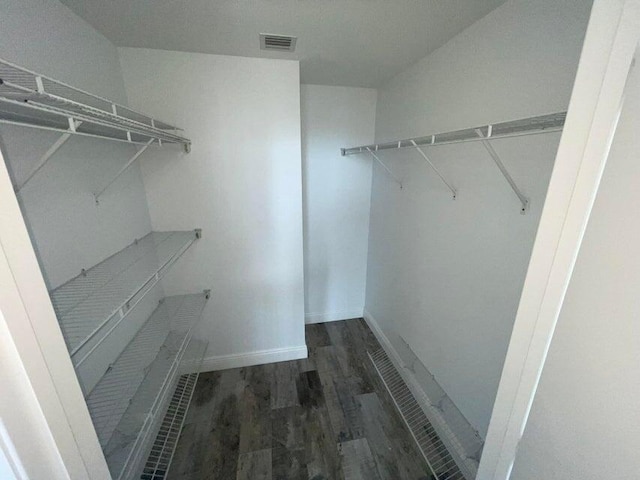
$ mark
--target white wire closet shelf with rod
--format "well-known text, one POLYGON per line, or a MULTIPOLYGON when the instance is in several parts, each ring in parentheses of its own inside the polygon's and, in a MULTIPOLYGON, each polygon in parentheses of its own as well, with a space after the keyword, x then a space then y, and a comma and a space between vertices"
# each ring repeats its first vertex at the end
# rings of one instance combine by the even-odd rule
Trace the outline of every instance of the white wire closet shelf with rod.
POLYGON ((165 297, 154 312, 95 387, 86 397, 87 405, 113 479, 128 479, 139 478, 156 437, 155 433, 164 417, 181 375, 192 372, 198 372, 207 346, 206 342, 194 338, 192 332, 199 319, 209 296, 209 290, 199 294, 165 297))
MULTIPOLYGON (((113 479, 138 479, 154 458, 152 452, 161 452, 161 458, 153 464, 155 469, 168 468, 176 443, 162 442, 162 422, 170 418, 172 436, 179 434, 207 346, 206 342, 193 337, 194 327, 199 320, 210 294, 208 290, 200 294, 164 297, 159 283, 171 267, 201 235, 200 229, 189 231, 151 232, 50 292, 50 297, 108 467, 113 479), (180 407, 181 417, 172 416, 173 409, 180 407)), ((94 194, 96 201, 151 146, 179 145, 188 153, 192 144, 176 127, 82 90, 0 59, 0 123, 57 132, 59 136, 15 189, 18 194, 69 139, 77 135, 141 145, 112 177, 107 179, 94 194)))
POLYGON ((54 290, 50 294, 70 355, 76 368, 84 362, 109 336, 134 308, 158 282, 175 262, 201 235, 200 230, 188 231, 152 232, 88 270, 84 270, 81 274, 54 290))
POLYGON ((414 148, 434 171, 443 183, 450 191, 455 201, 458 192, 438 169, 424 151, 424 148, 471 142, 481 142, 521 203, 521 213, 525 213, 529 202, 510 174, 499 156, 490 143, 494 140, 544 134, 562 131, 566 117, 566 112, 558 112, 550 114, 519 119, 458 130, 387 142, 346 148, 341 149, 342 156, 361 154, 369 154, 380 164, 391 178, 403 188, 402 183, 379 157, 378 152, 385 150, 393 150, 407 148, 414 148))
POLYGON ((124 142, 142 146, 116 175, 106 183, 95 195, 97 201, 101 194, 151 145, 179 144, 188 153, 191 148, 191 141, 180 134, 181 129, 101 97, 0 59, 0 123, 42 129, 61 133, 59 139, 53 143, 21 184, 14 187, 19 192, 30 180, 69 139, 72 135, 80 135, 124 142))
POLYGON ((52 130, 66 133, 98 137, 132 143, 146 144, 150 139, 160 143, 174 143, 184 145, 186 149, 191 144, 190 140, 178 134, 179 128, 140 113, 106 99, 0 59, 0 122, 52 130))

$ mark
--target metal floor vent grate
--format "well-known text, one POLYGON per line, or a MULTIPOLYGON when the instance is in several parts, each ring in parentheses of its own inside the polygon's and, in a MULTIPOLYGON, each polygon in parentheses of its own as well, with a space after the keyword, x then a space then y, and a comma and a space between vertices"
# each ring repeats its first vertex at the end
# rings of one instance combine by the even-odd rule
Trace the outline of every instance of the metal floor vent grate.
POLYGON ((170 465, 180 434, 195 387, 199 373, 192 373, 181 376, 177 384, 166 413, 161 424, 140 478, 142 480, 166 480, 170 465))
POLYGON ((380 349, 372 354, 368 354, 375 368, 392 398, 405 423, 409 429, 425 460, 432 472, 434 480, 466 480, 449 452, 401 376, 383 349, 380 349))

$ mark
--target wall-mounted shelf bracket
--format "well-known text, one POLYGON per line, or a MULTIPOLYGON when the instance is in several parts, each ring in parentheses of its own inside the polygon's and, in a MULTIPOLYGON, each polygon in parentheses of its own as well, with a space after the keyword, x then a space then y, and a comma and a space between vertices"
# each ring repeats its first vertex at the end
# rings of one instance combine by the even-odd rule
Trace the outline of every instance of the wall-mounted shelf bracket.
POLYGON ((484 147, 492 158, 500 171, 509 184, 521 203, 521 214, 525 214, 528 209, 529 204, 528 200, 521 191, 511 176, 498 155, 489 141, 488 138, 490 138, 492 133, 492 127, 490 124, 488 127, 487 136, 484 135, 481 129, 476 129, 477 136, 484 139, 480 141, 484 147))
POLYGON ((94 195, 96 204, 99 204, 99 198, 119 177, 128 170, 131 166, 146 150, 156 139, 149 139, 147 143, 134 154, 129 160, 116 174, 112 179, 108 182, 94 195))
POLYGON ((373 157, 386 171, 391 178, 399 185, 401 189, 403 188, 403 184, 380 159, 369 147, 366 147, 366 149, 373 157))
POLYGON ((447 181, 424 152, 416 143, 414 140, 410 140, 412 144, 429 165, 438 176, 441 180, 452 193, 453 200, 455 200, 457 195, 456 191, 451 184, 447 181))
POLYGON ((406 139, 391 141, 384 143, 341 148, 341 156, 355 155, 370 152, 391 176, 390 171, 378 158, 373 152, 378 152, 382 150, 395 150, 405 148, 416 148, 452 192, 455 199, 456 195, 455 190, 434 167, 432 163, 419 147, 431 147, 471 142, 481 142, 487 150, 506 179, 522 204, 521 213, 525 214, 530 203, 515 183, 489 141, 500 138, 514 138, 532 135, 538 135, 562 131, 566 117, 566 112, 559 112, 551 114, 536 116, 453 131, 428 135, 406 139))
MULTIPOLYGON (((48 161, 71 137, 73 133, 63 133, 42 156, 39 161, 34 167, 23 182, 15 188, 15 192, 19 193, 21 189, 25 187, 28 182, 41 170, 48 161)), ((77 121, 70 117, 69 129, 74 132, 82 123, 81 121, 77 121)))

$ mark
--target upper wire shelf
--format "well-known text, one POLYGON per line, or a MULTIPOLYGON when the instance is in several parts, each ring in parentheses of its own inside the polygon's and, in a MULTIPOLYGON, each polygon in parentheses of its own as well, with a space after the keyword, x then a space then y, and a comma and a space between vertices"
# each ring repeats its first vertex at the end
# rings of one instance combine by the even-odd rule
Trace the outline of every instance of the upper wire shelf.
POLYGON ((403 189, 403 183, 380 158, 377 153, 382 150, 392 150, 406 148, 415 149, 428 164, 451 193, 454 201, 457 197, 458 193, 454 185, 440 171, 425 152, 425 147, 432 147, 436 146, 469 142, 480 142, 494 162, 520 202, 520 213, 525 214, 529 207, 529 200, 509 172, 499 155, 491 144, 491 140, 541 134, 562 131, 566 118, 566 111, 551 114, 492 124, 459 130, 388 142, 340 149, 342 156, 368 153, 380 164, 391 178, 403 189))
POLYGON ((186 151, 190 150, 191 141, 178 133, 180 129, 165 122, 157 120, 101 97, 94 95, 61 82, 0 59, 0 123, 39 128, 64 133, 97 137, 137 144, 158 143, 170 143, 183 145, 186 151))
POLYGON ((343 156, 390 149, 413 148, 424 146, 432 146, 468 142, 472 142, 539 134, 562 130, 566 117, 566 111, 551 114, 504 122, 486 125, 454 131, 423 136, 377 144, 359 146, 340 149, 343 156))
POLYGON ((201 235, 200 230, 193 231, 152 232, 134 243, 54 290, 50 294, 66 342, 74 365, 78 367, 109 335, 124 318, 164 275, 170 267, 201 235))
POLYGON ((91 417, 111 473, 114 479, 132 478, 151 443, 157 426, 167 404, 178 377, 187 369, 198 370, 206 348, 206 342, 191 338, 193 329, 200 317, 209 296, 209 290, 200 294, 166 297, 91 392, 86 399, 91 417))

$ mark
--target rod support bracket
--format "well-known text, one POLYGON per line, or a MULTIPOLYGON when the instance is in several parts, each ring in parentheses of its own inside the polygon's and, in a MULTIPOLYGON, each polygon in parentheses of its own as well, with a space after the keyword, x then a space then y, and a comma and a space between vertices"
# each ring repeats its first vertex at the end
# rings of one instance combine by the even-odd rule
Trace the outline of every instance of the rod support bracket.
POLYGON ((456 200, 457 192, 454 187, 450 184, 436 167, 431 160, 415 141, 416 140, 410 140, 411 143, 416 150, 423 158, 444 184, 452 193, 453 200, 456 200))
MULTIPOLYGON (((521 214, 525 214, 528 208, 529 201, 517 185, 512 177, 507 170, 500 157, 491 144, 489 140, 480 129, 475 129, 477 136, 481 139, 481 143, 484 147, 502 174, 521 203, 521 214)), ((489 128, 488 135, 492 134, 492 128, 489 128)))
POLYGON ((203 291, 205 298, 205 299, 209 300, 211 296, 211 289, 206 289, 203 291))
POLYGON ((189 154, 191 151, 191 143, 185 143, 184 145, 184 149, 185 153, 189 154))
POLYGON ((131 166, 148 148, 156 139, 152 138, 138 150, 118 172, 114 175, 112 179, 101 188, 98 192, 93 195, 96 201, 96 205, 99 205, 99 198, 120 176, 128 170, 131 166))
POLYGON ((391 171, 380 159, 369 147, 366 147, 366 151, 368 151, 375 160, 385 169, 387 173, 400 187, 400 189, 403 189, 403 184, 391 171))
POLYGON ((202 237, 202 229, 198 229, 200 228, 194 230, 196 239, 201 239, 202 237))

